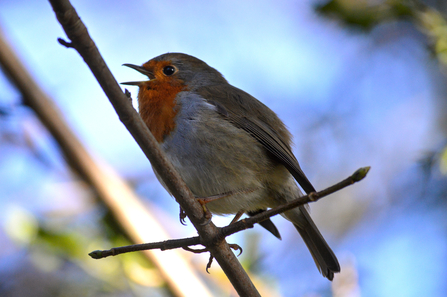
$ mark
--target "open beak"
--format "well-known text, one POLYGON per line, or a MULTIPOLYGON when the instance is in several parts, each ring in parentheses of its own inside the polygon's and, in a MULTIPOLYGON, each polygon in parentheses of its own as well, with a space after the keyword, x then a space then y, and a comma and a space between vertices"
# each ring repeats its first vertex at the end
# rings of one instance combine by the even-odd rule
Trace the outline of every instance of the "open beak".
MULTIPOLYGON (((124 64, 122 65, 133 69, 145 75, 150 79, 154 79, 155 77, 153 73, 144 68, 144 67, 132 64, 124 64)), ((146 81, 132 81, 128 82, 123 82, 120 84, 129 85, 134 85, 138 86, 145 82, 146 81)))

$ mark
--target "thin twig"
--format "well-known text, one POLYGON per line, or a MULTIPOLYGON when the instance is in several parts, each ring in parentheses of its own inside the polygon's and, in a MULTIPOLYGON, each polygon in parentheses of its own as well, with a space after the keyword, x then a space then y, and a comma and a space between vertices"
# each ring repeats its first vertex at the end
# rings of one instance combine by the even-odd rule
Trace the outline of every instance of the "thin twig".
POLYGON ((190 246, 201 244, 199 236, 193 237, 180 239, 168 240, 160 242, 137 244, 119 247, 114 248, 107 250, 96 250, 88 254, 95 259, 100 259, 105 258, 109 256, 114 256, 125 253, 132 252, 147 250, 159 249, 163 251, 172 249, 181 248, 187 249, 190 246))

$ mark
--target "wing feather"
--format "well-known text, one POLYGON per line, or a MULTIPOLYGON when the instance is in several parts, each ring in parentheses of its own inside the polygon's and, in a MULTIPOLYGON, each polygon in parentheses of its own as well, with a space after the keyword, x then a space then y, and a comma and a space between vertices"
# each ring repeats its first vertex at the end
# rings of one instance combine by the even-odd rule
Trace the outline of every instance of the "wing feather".
POLYGON ((216 107, 216 111, 237 127, 243 129, 251 135, 269 152, 282 164, 284 165, 300 185, 306 193, 315 192, 314 188, 301 169, 297 160, 291 151, 290 142, 290 136, 282 122, 273 111, 252 96, 245 92, 232 86, 229 89, 228 85, 216 85, 201 88, 197 91, 205 98, 213 98, 207 101, 216 107), (238 106, 237 110, 234 106, 238 106))

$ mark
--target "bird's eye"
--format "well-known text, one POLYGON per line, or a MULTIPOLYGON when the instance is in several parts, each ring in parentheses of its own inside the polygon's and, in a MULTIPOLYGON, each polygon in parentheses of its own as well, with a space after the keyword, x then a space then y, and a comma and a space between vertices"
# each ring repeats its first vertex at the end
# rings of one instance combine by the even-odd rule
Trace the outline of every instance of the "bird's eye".
POLYGON ((163 68, 163 74, 167 76, 171 76, 172 75, 176 72, 176 68, 173 66, 167 66, 163 68))

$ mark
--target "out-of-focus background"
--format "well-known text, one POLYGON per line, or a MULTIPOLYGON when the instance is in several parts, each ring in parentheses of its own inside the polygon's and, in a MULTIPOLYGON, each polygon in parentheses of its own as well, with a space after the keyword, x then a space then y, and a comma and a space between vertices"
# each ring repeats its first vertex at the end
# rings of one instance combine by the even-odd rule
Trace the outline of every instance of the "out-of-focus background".
MULTIPOLYGON (((446 121, 447 6, 444 1, 354 0, 308 1, 71 1, 118 81, 140 80, 142 75, 121 65, 125 63, 140 64, 164 52, 183 52, 196 56, 221 72, 229 82, 253 95, 275 111, 294 135, 294 151, 304 171, 318 190, 343 179, 362 166, 372 166, 365 180, 311 205, 312 216, 340 260, 342 271, 331 284, 319 274, 310 255, 294 227, 280 216, 272 218, 282 234, 281 242, 258 226, 229 238, 229 242, 237 242, 245 251, 239 258, 265 296, 447 296, 447 226, 446 203, 447 184, 446 121)), ((56 142, 31 109, 23 104, 22 95, 0 71, 0 296, 177 296, 156 265, 138 253, 92 261, 87 252, 131 243, 116 218, 86 182, 67 165, 56 142)), ((86 65, 74 50, 62 47, 55 39, 65 36, 48 1, 0 0, 0 24, 4 35, 36 81, 52 98, 73 131, 90 153, 115 170, 127 181, 169 233, 166 239, 193 236, 195 232, 190 223, 186 228, 178 222, 178 206, 157 181, 147 160, 122 124, 86 65)), ((204 271, 209 256, 181 252, 212 296, 236 296, 215 262, 208 276, 204 271)), ((213 221, 221 227, 232 218, 213 217, 213 221)), ((132 98, 137 99, 137 89, 130 87, 132 98)))

